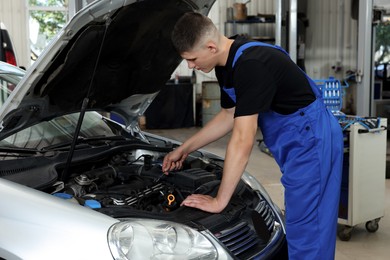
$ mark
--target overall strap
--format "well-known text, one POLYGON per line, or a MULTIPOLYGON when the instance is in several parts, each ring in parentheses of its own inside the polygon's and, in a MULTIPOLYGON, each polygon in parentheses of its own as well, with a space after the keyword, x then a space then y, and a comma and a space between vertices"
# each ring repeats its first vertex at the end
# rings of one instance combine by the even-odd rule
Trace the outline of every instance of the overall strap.
POLYGON ((249 42, 240 46, 237 50, 234 57, 232 65, 232 68, 234 68, 235 64, 238 59, 246 49, 255 46, 261 46, 275 48, 280 50, 289 56, 289 54, 282 48, 276 45, 273 45, 261 42, 249 42))
MULTIPOLYGON (((273 45, 261 42, 247 42, 239 47, 236 52, 232 63, 232 68, 234 68, 236 62, 245 50, 251 47, 256 46, 262 46, 275 48, 282 51, 283 52, 287 55, 289 56, 289 55, 285 50, 280 47, 276 45, 273 45)), ((232 87, 226 88, 228 87, 224 86, 223 89, 234 102, 235 104, 236 102, 236 97, 234 88, 232 87)))
MULTIPOLYGON (((239 47, 236 52, 232 63, 232 67, 233 69, 236 63, 236 62, 242 54, 246 49, 255 46, 260 46, 269 47, 277 49, 281 51, 289 57, 290 57, 287 51, 280 47, 281 46, 273 45, 261 42, 247 42, 239 47)), ((301 70, 304 74, 308 80, 313 91, 317 99, 318 98, 322 98, 322 94, 319 89, 315 84, 313 80, 301 69, 301 70)), ((230 87, 228 88, 224 85, 223 89, 236 104, 236 97, 234 87, 230 87)))

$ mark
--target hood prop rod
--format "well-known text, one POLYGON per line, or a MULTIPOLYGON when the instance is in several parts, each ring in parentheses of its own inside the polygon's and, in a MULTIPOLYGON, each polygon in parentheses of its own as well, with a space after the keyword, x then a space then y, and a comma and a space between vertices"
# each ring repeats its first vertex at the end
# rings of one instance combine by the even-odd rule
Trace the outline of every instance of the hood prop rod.
POLYGON ((93 83, 96 73, 102 51, 106 36, 109 25, 111 23, 111 19, 107 18, 106 20, 104 34, 102 40, 97 57, 92 76, 86 97, 83 100, 79 116, 71 145, 68 155, 64 170, 61 176, 61 180, 63 181, 67 179, 69 175, 69 170, 73 157, 75 148, 78 141, 78 137, 81 129, 82 124, 89 102, 89 98, 93 83))

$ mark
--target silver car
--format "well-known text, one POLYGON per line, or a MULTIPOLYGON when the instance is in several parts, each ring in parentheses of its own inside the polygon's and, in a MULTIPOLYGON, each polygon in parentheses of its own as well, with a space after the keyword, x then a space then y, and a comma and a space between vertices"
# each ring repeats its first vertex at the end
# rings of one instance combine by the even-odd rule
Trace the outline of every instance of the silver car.
POLYGON ((7 100, 11 93, 24 75, 25 71, 17 67, 4 62, 0 61, 0 107, 2 107, 3 103, 7 100))
POLYGON ((196 151, 188 157, 182 170, 165 175, 161 171, 161 164, 165 155, 180 144, 174 141, 142 131, 138 126, 138 117, 142 115, 181 61, 170 41, 170 33, 177 19, 185 12, 197 11, 207 15, 215 0, 148 0, 142 1, 120 0, 103 0, 94 2, 79 12, 56 37, 25 75, 16 77, 20 81, 12 92, 8 92, 0 111, 0 259, 215 259, 286 259, 286 242, 283 216, 259 182, 246 171, 228 206, 218 215, 179 205, 185 197, 194 193, 215 195, 219 186, 224 164, 224 159, 205 151, 196 151), (121 118, 121 124, 111 119, 111 114, 121 118))

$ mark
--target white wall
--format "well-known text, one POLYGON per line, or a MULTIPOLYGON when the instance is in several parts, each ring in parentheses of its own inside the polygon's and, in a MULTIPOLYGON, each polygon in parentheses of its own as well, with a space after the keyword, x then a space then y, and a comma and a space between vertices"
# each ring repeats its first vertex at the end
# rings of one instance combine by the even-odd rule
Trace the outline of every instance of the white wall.
MULTIPOLYGON (((326 1, 316 0, 308 1, 308 16, 310 23, 307 33, 306 64, 307 72, 313 79, 322 79, 332 76, 340 80, 344 79, 348 71, 356 71, 357 67, 358 33, 357 20, 351 19, 351 10, 352 0, 330 0, 326 1), (334 70, 331 66, 339 66, 339 69, 334 70)), ((343 111, 349 114, 356 114, 356 85, 350 82, 350 86, 346 90, 346 94, 343 100, 343 111)))
POLYGON ((306 65, 308 74, 314 78, 322 78, 330 76, 334 76, 341 79, 345 77, 346 70, 356 70, 357 60, 357 21, 351 18, 351 0, 332 0, 324 1, 316 0, 308 2, 308 16, 310 25, 307 29, 306 56, 306 65), (340 66, 340 70, 335 70, 331 68, 335 66, 340 66))
POLYGON ((18 65, 27 67, 30 63, 29 53, 28 48, 29 48, 28 39, 27 29, 26 27, 27 23, 26 21, 27 17, 26 10, 27 12, 26 4, 26 0, 0 0, 0 19, 6 26, 9 32, 16 53, 18 65))

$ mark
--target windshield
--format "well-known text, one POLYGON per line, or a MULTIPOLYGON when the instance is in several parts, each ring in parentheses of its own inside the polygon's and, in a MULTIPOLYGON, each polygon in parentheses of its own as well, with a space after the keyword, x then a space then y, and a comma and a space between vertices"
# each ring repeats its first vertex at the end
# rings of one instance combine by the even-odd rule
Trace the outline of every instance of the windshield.
MULTIPOLYGON (((80 113, 74 113, 51 119, 53 120, 42 122, 27 128, 0 141, 0 147, 11 147, 35 149, 42 149, 49 146, 61 143, 71 142, 72 140, 80 113)), ((102 118, 102 116, 96 112, 86 112, 81 128, 80 133, 78 137, 84 138, 99 137, 106 137, 115 136, 115 134, 102 118)))

